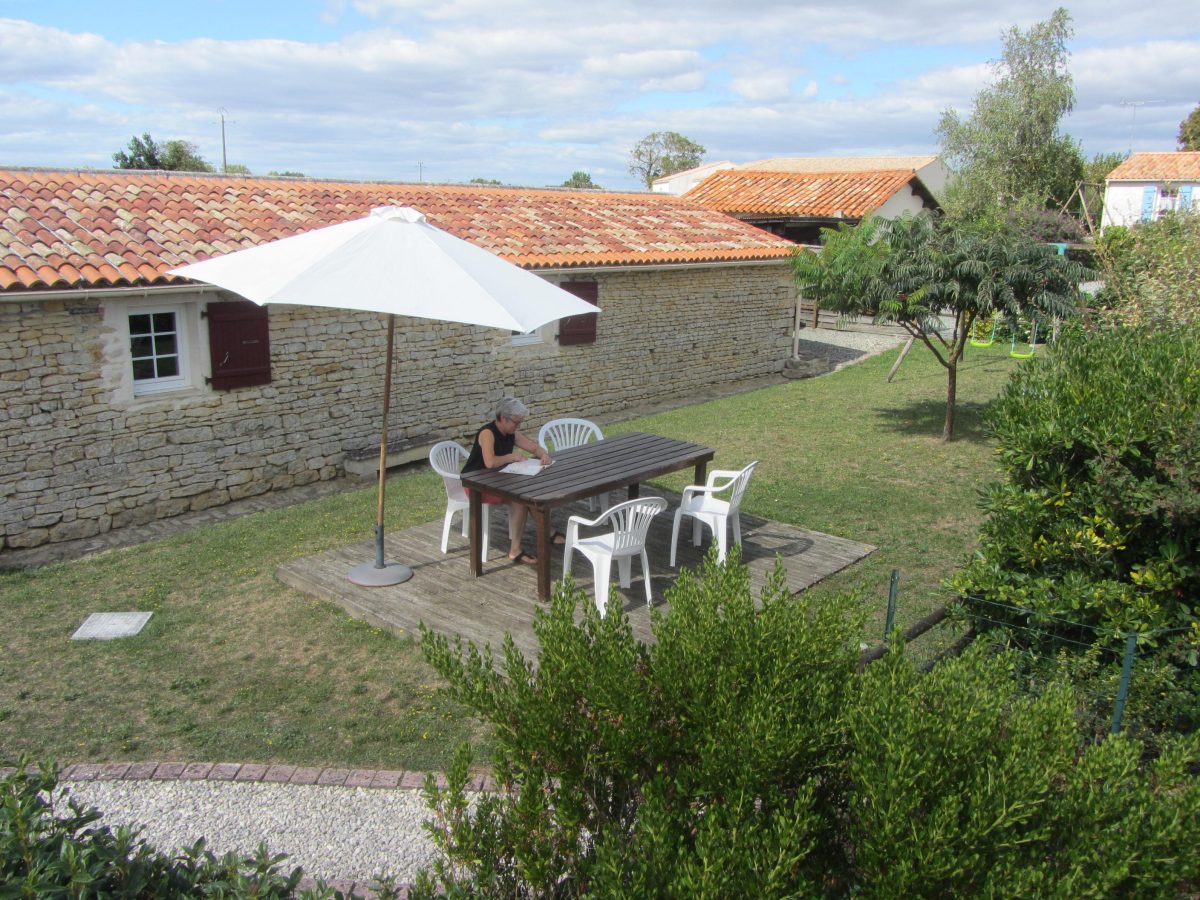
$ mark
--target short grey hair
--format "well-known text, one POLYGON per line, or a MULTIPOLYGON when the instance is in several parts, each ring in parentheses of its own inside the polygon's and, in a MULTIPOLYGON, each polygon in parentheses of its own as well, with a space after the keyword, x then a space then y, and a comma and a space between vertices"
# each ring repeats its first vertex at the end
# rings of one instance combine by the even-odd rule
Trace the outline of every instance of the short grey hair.
POLYGON ((496 412, 496 418, 507 418, 511 419, 521 417, 526 417, 528 414, 528 409, 522 401, 512 397, 506 397, 499 402, 496 412))

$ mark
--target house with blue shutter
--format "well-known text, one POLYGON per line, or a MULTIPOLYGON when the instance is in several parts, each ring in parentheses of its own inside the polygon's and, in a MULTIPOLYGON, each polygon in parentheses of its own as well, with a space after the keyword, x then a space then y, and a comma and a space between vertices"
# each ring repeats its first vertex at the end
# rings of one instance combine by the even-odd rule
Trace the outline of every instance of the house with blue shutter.
POLYGON ((1158 219, 1172 212, 1194 210, 1200 201, 1200 152, 1149 152, 1133 153, 1107 176, 1102 227, 1106 228, 1111 225, 1130 226, 1158 219))

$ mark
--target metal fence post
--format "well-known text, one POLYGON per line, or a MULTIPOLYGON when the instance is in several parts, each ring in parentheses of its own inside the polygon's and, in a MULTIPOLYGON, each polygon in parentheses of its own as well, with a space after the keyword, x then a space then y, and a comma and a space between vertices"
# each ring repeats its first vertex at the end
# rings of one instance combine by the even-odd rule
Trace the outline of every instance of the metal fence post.
POLYGON ((1133 659, 1136 650, 1137 634, 1129 633, 1126 637, 1122 671, 1117 694, 1110 733, 1115 734, 1121 730, 1123 711, 1126 701, 1130 682, 1133 659))
POLYGON ((883 639, 888 640, 893 628, 898 592, 899 573, 898 570, 893 569, 891 573, 888 602, 883 639))

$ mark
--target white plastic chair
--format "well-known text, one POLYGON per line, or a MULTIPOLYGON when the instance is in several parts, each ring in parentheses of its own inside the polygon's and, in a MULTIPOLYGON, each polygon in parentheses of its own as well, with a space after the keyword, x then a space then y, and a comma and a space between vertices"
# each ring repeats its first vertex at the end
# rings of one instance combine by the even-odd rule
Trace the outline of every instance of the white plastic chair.
POLYGON ((693 545, 699 547, 701 542, 701 526, 706 525, 713 531, 718 547, 718 562, 724 561, 727 550, 727 523, 731 524, 736 545, 741 546, 742 542, 740 524, 740 504, 751 475, 758 463, 756 460, 741 471, 717 470, 709 472, 705 486, 690 486, 684 489, 680 506, 675 513, 672 532, 670 566, 676 567, 676 548, 681 519, 685 515, 693 517, 693 545))
MULTIPOLYGON (((443 554, 447 553, 449 536, 453 515, 461 511, 461 530, 464 537, 468 536, 470 500, 461 482, 460 471, 469 455, 468 451, 454 441, 442 441, 431 448, 429 458, 431 466, 443 479, 447 496, 447 502, 441 544, 443 554)), ((488 553, 489 531, 488 504, 481 504, 481 559, 486 561, 488 553)))
MULTIPOLYGON (((602 441, 604 436, 599 426, 589 420, 578 418, 559 418, 545 423, 538 432, 538 443, 552 453, 596 441, 602 441)), ((594 512, 597 508, 597 501, 601 510, 607 508, 608 494, 588 498, 588 508, 594 512)))
POLYGON ((651 604, 651 585, 646 543, 648 529, 654 517, 667 508, 667 501, 659 497, 645 497, 626 501, 613 506, 592 521, 575 515, 568 519, 563 561, 563 578, 570 572, 573 552, 577 551, 587 557, 593 566, 595 602, 601 616, 605 616, 608 601, 612 561, 617 560, 620 585, 626 589, 630 586, 632 556, 640 556, 647 604, 651 604), (579 537, 579 527, 596 527, 612 522, 613 531, 589 537, 579 537))

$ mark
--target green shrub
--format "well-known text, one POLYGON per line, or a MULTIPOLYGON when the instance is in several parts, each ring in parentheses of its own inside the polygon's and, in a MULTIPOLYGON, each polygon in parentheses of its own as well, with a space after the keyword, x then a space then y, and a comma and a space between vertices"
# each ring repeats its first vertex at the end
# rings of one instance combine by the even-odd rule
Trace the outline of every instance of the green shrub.
POLYGON ((835 767, 845 748, 840 713, 857 661, 857 630, 842 602, 818 608, 792 601, 778 571, 755 606, 744 566, 715 567, 710 557, 701 580, 685 572, 671 592, 671 616, 653 618, 657 643, 647 647, 634 640, 624 615, 600 618, 591 602, 571 586, 557 590, 548 611, 538 613, 534 625, 541 647, 537 670, 507 641, 504 677, 473 649, 450 648, 445 638, 423 631, 425 654, 450 683, 450 693, 497 727, 495 769, 502 793, 481 798, 473 816, 467 816, 461 790, 468 760, 458 759, 448 792, 433 792, 439 811, 435 835, 450 860, 438 871, 445 881, 493 885, 497 894, 521 897, 524 886, 565 885, 572 894, 749 896, 803 886, 816 890, 825 871, 842 867, 821 854, 840 855, 826 810, 836 801, 835 767), (585 611, 578 627, 573 619, 580 603, 585 611))
POLYGON ((1013 675, 1014 655, 989 655, 982 646, 922 677, 898 649, 859 673, 854 597, 815 603, 788 595, 779 570, 756 602, 735 553, 723 567, 708 557, 700 579, 685 573, 668 595, 670 614, 653 616, 654 644, 637 643, 622 612, 600 620, 591 601, 568 582, 534 621, 541 649, 537 668, 506 641, 502 675, 489 655, 424 631, 422 647, 453 695, 494 726, 496 792, 469 795, 471 753, 463 746, 442 789, 429 780, 430 832, 443 854, 431 872, 422 872, 412 896, 576 897, 911 896, 1168 896, 1200 875, 1200 858, 1191 851, 1200 837, 1200 738, 1168 741, 1153 769, 1141 768, 1142 745, 1122 737, 1091 747, 1075 727, 1070 686, 1023 696, 1013 675))
POLYGON ((140 838, 138 832, 122 826, 114 831, 98 824, 101 814, 93 809, 82 809, 58 784, 57 772, 47 765, 32 773, 28 760, 22 760, 15 773, 0 780, 0 896, 19 898, 71 897, 173 898, 187 896, 207 896, 233 898, 341 898, 343 894, 323 886, 296 893, 303 873, 298 867, 286 876, 278 870, 286 856, 272 856, 262 844, 255 856, 242 858, 230 853, 218 859, 201 840, 175 858, 157 851, 140 838))
POLYGON ((1189 849, 1200 836, 1200 783, 1189 769, 1200 760, 1200 739, 1173 740, 1151 769, 1140 769, 1141 743, 1119 736, 1086 748, 1074 722, 1075 693, 1066 681, 1034 693, 1024 692, 1012 673, 1022 654, 990 655, 982 645, 922 676, 897 652, 868 667, 847 713, 851 734, 850 843, 855 849, 857 892, 863 897, 1175 897, 1181 880, 1197 878, 1200 868, 1189 849))
POLYGON ((980 617, 1036 626, 1055 638, 1114 643, 1124 632, 1159 633, 1158 645, 1174 642, 1177 653, 1183 636, 1198 623, 1193 599, 1200 593, 1200 550, 1195 539, 1200 524, 1200 325, 1166 330, 1119 328, 1065 334, 1054 352, 1018 369, 986 419, 997 439, 1003 479, 989 486, 982 504, 987 515, 976 556, 952 582, 980 617))
POLYGON ((1107 228, 1095 247, 1105 283, 1099 298, 1107 316, 1120 323, 1166 328, 1200 322, 1200 212, 1177 212, 1132 228, 1114 227, 1107 228))

